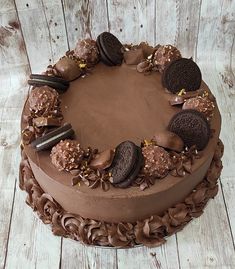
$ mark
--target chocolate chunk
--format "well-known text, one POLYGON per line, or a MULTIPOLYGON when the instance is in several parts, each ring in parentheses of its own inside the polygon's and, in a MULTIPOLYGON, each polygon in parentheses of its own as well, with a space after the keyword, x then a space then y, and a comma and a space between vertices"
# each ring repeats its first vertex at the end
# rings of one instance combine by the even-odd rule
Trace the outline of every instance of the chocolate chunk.
POLYGON ((154 140, 155 144, 164 148, 179 152, 181 152, 182 151, 184 147, 184 143, 182 139, 176 134, 166 130, 166 131, 159 132, 155 134, 152 140, 153 142, 154 140))
POLYGON ((182 105, 183 104, 185 99, 184 98, 183 96, 182 96, 175 95, 171 97, 169 101, 170 105, 174 106, 177 105, 182 105))
POLYGON ((140 63, 144 58, 143 50, 141 49, 134 49, 136 50, 132 50, 126 51, 124 53, 124 60, 127 65, 136 65, 140 63))
POLYGON ((59 73, 62 77, 68 81, 71 81, 81 76, 82 72, 82 71, 78 64, 72 59, 67 57, 63 57, 55 64, 55 68, 59 73))
POLYGON ((137 160, 133 169, 125 180, 121 182, 114 185, 115 186, 121 188, 126 188, 131 185, 134 180, 135 180, 144 164, 144 159, 142 153, 141 148, 137 147, 137 152, 138 156, 137 160))
POLYGON ((203 114, 195 110, 187 109, 189 110, 184 110, 174 115, 169 124, 168 129, 170 131, 177 134, 184 142, 184 144, 190 148, 191 146, 196 145, 197 149, 199 150, 203 150, 206 146, 208 143, 210 136, 210 127, 206 118, 203 114))
POLYGON ((60 126, 61 124, 61 120, 62 120, 61 118, 45 117, 36 117, 38 118, 33 118, 33 122, 37 127, 50 126, 60 126))
POLYGON ((144 58, 148 58, 148 56, 149 56, 157 49, 151 46, 147 43, 145 42, 141 42, 138 46, 138 48, 141 48, 143 52, 144 56, 144 58))
POLYGON ((51 148, 52 147, 60 141, 67 138, 71 137, 74 135, 74 131, 72 128, 71 124, 68 124, 68 123, 52 131, 47 133, 43 136, 38 138, 31 143, 31 145, 37 150, 35 151, 39 151, 51 148))
POLYGON ((110 149, 97 154, 94 158, 90 163, 89 166, 93 169, 103 170, 109 167, 112 163, 114 156, 114 150, 110 149))
POLYGON ((129 141, 125 141, 118 145, 116 149, 114 158, 111 166, 109 170, 109 172, 111 172, 113 180, 114 185, 123 181, 130 175, 131 171, 133 171, 136 162, 137 162, 138 158, 138 154, 136 145, 133 142, 129 141))
POLYGON ((169 90, 171 92, 176 93, 183 89, 187 91, 194 91, 198 89, 200 87, 202 79, 201 72, 199 68, 196 63, 192 60, 191 59, 181 58, 170 63, 165 69, 162 76, 162 80, 163 86, 169 90))
POLYGON ((108 32, 102 32, 97 38, 97 45, 100 53, 101 59, 104 63, 111 66, 114 65, 120 65, 122 62, 123 58, 122 47, 123 47, 120 41, 112 34, 108 32))

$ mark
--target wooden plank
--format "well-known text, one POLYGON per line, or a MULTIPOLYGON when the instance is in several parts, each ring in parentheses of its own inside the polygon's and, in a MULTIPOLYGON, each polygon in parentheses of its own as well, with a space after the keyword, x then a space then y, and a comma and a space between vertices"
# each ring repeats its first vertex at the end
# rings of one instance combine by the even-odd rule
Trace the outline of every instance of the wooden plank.
POLYGON ((78 242, 68 239, 63 239, 63 246, 61 262, 61 269, 82 268, 96 269, 101 268, 117 269, 116 254, 116 249, 109 249, 97 247, 85 246, 78 242))
POLYGON ((159 247, 153 248, 142 247, 138 247, 130 249, 118 249, 117 252, 118 269, 126 269, 124 268, 133 269, 141 269, 145 268, 154 269, 154 268, 161 269, 175 269, 179 268, 179 265, 177 251, 176 236, 172 236, 167 239, 167 243, 159 247))
POLYGON ((228 0, 219 0, 215 2, 209 1, 202 1, 200 23, 198 39, 198 60, 201 62, 207 62, 213 63, 216 59, 221 62, 230 62, 230 55, 232 47, 234 43, 235 27, 235 15, 233 11, 235 10, 235 2, 228 0))
MULTIPOLYGON (((5 269, 20 268, 18 269, 25 268, 29 269, 34 268, 59 268, 60 259, 61 241, 61 237, 55 237, 48 226, 42 223, 40 219, 33 213, 32 209, 25 204, 25 194, 19 188, 17 184, 13 213, 10 234, 9 239, 7 256, 6 265, 5 269), (20 256, 20 260, 18 259, 20 256)), ((19 154, 17 154, 17 161, 19 161, 19 154)))
POLYGON ((235 253, 231 236, 228 220, 226 215, 224 203, 221 191, 220 190, 214 201, 210 201, 203 215, 198 219, 193 220, 185 229, 177 234, 180 263, 182 269, 199 268, 235 268, 235 253))
POLYGON ((156 31, 156 43, 165 44, 169 44, 176 45, 177 36, 178 36, 177 30, 178 26, 178 21, 177 16, 180 7, 178 1, 172 0, 165 0, 164 3, 162 1, 158 1, 156 0, 156 25, 155 23, 156 31))
POLYGON ((68 39, 70 49, 74 48, 78 40, 86 38, 91 38, 96 39, 97 35, 104 31, 108 31, 108 22, 107 11, 106 0, 89 1, 83 0, 78 1, 70 0, 62 0, 64 9, 65 19, 67 29, 68 39))
POLYGON ((48 65, 55 62, 62 56, 63 56, 68 48, 64 19, 62 5, 60 0, 34 0, 30 1, 26 0, 15 0, 16 4, 22 29, 24 37, 26 43, 27 51, 32 70, 32 72, 41 72, 45 70, 48 65))
POLYGON ((194 60, 196 56, 196 50, 198 34, 199 25, 199 21, 201 8, 201 4, 202 0, 191 1, 190 5, 187 1, 180 0, 177 5, 177 29, 176 44, 177 48, 179 48, 181 52, 184 57, 193 57, 194 60))
POLYGON ((155 44, 155 1, 153 0, 148 1, 146 0, 120 1, 122 0, 108 0, 108 10, 110 26, 110 31, 117 35, 123 43, 131 43, 136 44, 142 41, 146 41, 153 45, 155 44))
POLYGON ((29 73, 29 69, 24 42, 20 29, 16 11, 13 0, 8 0, 6 1, 1 1, 0 10, 0 87, 1 91, 0 100, 0 169, 1 173, 0 182, 0 206, 1 210, 0 219, 0 268, 4 267, 7 251, 9 231, 12 215, 12 206, 14 199, 16 180, 16 175, 18 172, 18 164, 15 155, 15 150, 19 143, 19 133, 15 129, 19 122, 15 117, 19 112, 20 107, 22 103, 24 95, 27 90, 25 86, 24 78, 29 73))
POLYGON ((225 200, 226 210, 229 217, 229 219, 230 227, 233 238, 233 242, 235 242, 235 212, 234 205, 235 199, 234 195, 235 191, 235 177, 230 177, 232 178, 223 178, 223 180, 221 184, 222 185, 224 200, 225 200))

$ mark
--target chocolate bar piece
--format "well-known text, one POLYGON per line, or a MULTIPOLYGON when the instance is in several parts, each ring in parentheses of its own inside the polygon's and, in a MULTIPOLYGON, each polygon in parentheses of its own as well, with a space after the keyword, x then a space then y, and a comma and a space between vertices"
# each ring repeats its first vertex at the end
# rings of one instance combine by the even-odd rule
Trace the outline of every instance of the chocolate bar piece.
POLYGON ((36 127, 52 126, 60 126, 61 124, 61 120, 63 119, 59 118, 45 117, 37 117, 39 118, 34 118, 33 121, 34 125, 38 126, 36 127))

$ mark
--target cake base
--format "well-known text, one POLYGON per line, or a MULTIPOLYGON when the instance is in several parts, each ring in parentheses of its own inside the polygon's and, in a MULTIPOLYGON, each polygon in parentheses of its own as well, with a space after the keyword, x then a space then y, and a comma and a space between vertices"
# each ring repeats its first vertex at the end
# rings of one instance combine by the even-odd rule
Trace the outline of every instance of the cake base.
POLYGON ((176 204, 165 211, 161 216, 157 215, 153 215, 148 218, 132 223, 111 223, 83 218, 75 214, 67 212, 53 199, 50 194, 44 192, 36 180, 31 169, 27 156, 22 149, 22 160, 20 166, 20 188, 28 193, 26 202, 38 215, 41 220, 46 224, 51 224, 54 235, 64 236, 81 242, 88 245, 92 245, 112 247, 132 247, 136 245, 142 244, 149 247, 156 247, 166 242, 166 237, 171 235, 182 229, 189 222, 193 219, 200 216, 209 199, 214 198, 218 191, 218 181, 222 168, 221 158, 223 154, 223 144, 219 139, 212 161, 205 177, 182 202, 176 204))

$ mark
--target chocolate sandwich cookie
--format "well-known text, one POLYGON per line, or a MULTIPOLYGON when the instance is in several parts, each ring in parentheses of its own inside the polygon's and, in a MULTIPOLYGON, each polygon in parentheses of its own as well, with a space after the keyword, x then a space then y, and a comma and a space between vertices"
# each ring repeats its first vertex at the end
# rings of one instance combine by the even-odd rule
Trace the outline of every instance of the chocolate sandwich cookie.
POLYGON ((196 145, 197 149, 199 150, 203 150, 206 146, 208 143, 210 136, 210 127, 208 122, 205 116, 201 113, 195 110, 189 109, 181 111, 180 112, 174 115, 170 122, 168 126, 168 130, 178 135, 183 141, 185 145, 186 146, 190 147, 194 145, 196 145))
POLYGON ((137 147, 133 142, 129 141, 125 141, 118 145, 116 149, 114 158, 111 166, 109 170, 109 171, 112 175, 113 181, 112 179, 112 183, 116 184, 121 182, 125 180, 130 174, 133 170, 138 159, 138 154, 137 147))
POLYGON ((28 84, 34 86, 48 86, 53 88, 59 91, 60 92, 64 92, 68 89, 69 85, 69 83, 67 80, 57 77, 52 77, 45 75, 35 74, 31 74, 30 76, 30 80, 28 80, 28 84))
POLYGON ((111 66, 115 65, 119 65, 122 63, 123 57, 122 48, 123 46, 119 40, 112 34, 108 32, 104 32, 98 36, 97 39, 97 46, 100 53, 101 59, 104 63, 111 66))
POLYGON ((137 147, 137 152, 138 156, 137 157, 137 161, 134 166, 133 169, 125 180, 121 182, 114 185, 115 186, 121 188, 126 188, 131 185, 131 183, 135 180, 138 175, 139 171, 140 171, 144 164, 144 160, 142 152, 140 147, 135 146, 137 147))
POLYGON ((174 61, 168 65, 164 71, 162 76, 162 80, 163 86, 173 93, 176 93, 183 89, 187 91, 193 91, 198 90, 201 84, 202 78, 201 72, 198 66, 192 59, 181 58, 179 59, 174 61))
POLYGON ((68 124, 68 123, 56 129, 55 129, 52 131, 47 133, 43 136, 38 138, 31 143, 31 145, 37 150, 35 151, 39 151, 51 148, 52 147, 59 142, 64 139, 72 137, 74 135, 74 131, 72 128, 71 124, 68 124))

